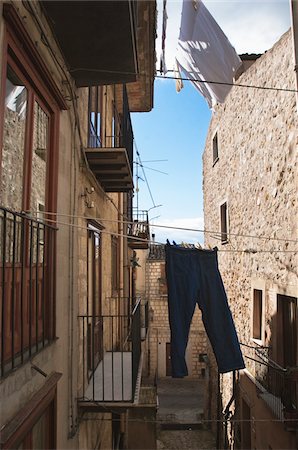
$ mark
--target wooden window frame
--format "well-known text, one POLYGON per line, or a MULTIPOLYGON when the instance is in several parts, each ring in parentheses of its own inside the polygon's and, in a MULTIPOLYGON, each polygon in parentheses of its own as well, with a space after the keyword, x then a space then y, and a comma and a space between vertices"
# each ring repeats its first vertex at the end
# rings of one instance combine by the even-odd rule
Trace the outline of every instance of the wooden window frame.
MULTIPOLYGON (((46 63, 39 53, 36 46, 27 30, 23 20, 12 4, 4 3, 3 8, 3 39, 0 96, 0 178, 1 176, 2 144, 3 140, 5 100, 7 70, 8 64, 20 78, 27 90, 27 114, 24 149, 24 179, 22 197, 22 209, 26 211, 30 208, 31 172, 33 145, 33 136, 34 100, 49 114, 49 142, 47 168, 47 179, 45 191, 46 205, 47 210, 55 213, 57 210, 58 176, 59 120, 60 110, 67 109, 64 98, 51 73, 46 63)), ((49 315, 47 319, 49 324, 49 338, 51 342, 55 337, 55 314, 56 244, 56 239, 54 235, 52 239, 53 246, 50 251, 51 269, 49 279, 49 296, 51 303, 49 307, 49 315)), ((51 225, 56 226, 51 221, 51 225)), ((21 364, 26 363, 26 359, 21 364)), ((47 217, 45 213, 45 221, 47 217)))
POLYGON ((16 448, 24 439, 30 446, 30 437, 27 436, 33 428, 43 413, 45 413, 48 407, 52 407, 52 418, 49 423, 52 432, 51 436, 52 444, 52 448, 56 449, 57 431, 56 425, 57 411, 57 403, 56 399, 57 395, 57 384, 62 375, 63 374, 55 372, 51 375, 47 379, 43 387, 36 392, 28 403, 26 403, 12 419, 6 424, 2 428, 0 432, 0 448, 4 450, 11 450, 16 448))
MULTIPOLYGON (((50 72, 37 50, 21 19, 13 6, 8 4, 3 4, 3 15, 5 19, 4 34, 3 56, 1 93, 0 124, 0 164, 1 162, 4 120, 5 90, 7 67, 9 64, 25 84, 28 91, 28 97, 33 95, 46 110, 50 114, 49 133, 49 144, 48 173, 52 183, 47 183, 46 193, 47 203, 47 209, 52 212, 56 212, 57 208, 58 164, 59 122, 59 113, 61 109, 67 109, 66 103, 59 89, 56 85, 50 72)), ((28 113, 25 148, 24 154, 27 158, 32 151, 33 125, 33 111, 34 99, 31 99, 31 108, 28 113)), ((28 167, 29 161, 25 161, 25 172, 24 177, 28 176, 26 185, 30 186, 30 167, 28 167)), ((24 195, 25 204, 23 205, 25 210, 30 200, 29 195, 28 188, 25 188, 24 195)))

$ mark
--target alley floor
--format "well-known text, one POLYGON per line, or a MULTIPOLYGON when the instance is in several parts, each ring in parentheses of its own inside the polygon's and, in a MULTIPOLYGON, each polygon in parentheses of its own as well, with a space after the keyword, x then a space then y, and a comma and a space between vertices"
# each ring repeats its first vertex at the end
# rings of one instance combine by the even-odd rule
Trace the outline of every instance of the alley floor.
POLYGON ((157 388, 158 400, 159 404, 157 418, 158 423, 157 446, 157 450, 208 450, 215 449, 215 437, 209 430, 205 428, 202 421, 204 406, 204 388, 205 384, 203 380, 178 379, 166 378, 158 381, 157 388))

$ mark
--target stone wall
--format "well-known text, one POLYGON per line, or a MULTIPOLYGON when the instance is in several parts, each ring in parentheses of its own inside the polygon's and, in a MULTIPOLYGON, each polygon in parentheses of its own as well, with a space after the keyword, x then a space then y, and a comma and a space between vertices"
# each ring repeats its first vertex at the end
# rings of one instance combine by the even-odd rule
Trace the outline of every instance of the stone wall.
MULTIPOLYGON (((170 344, 170 330, 168 318, 168 313, 167 290, 165 274, 165 260, 151 260, 149 255, 146 266, 146 296, 149 300, 150 316, 149 339, 149 376, 154 377, 156 373, 160 377, 166 377, 166 350, 167 344, 170 344)), ((199 360, 199 355, 206 352, 207 339, 200 312, 198 308, 196 308, 193 318, 190 330, 188 346, 186 352, 186 359, 190 377, 205 377, 205 363, 199 360)))
MULTIPOLYGON (((205 244, 219 247, 219 264, 240 341, 247 345, 276 346, 276 337, 274 325, 277 308, 277 295, 282 294, 297 297, 296 252, 297 244, 290 241, 297 239, 297 170, 298 122, 296 108, 295 93, 289 92, 236 87, 231 90, 224 104, 217 106, 214 112, 207 137, 203 160, 204 208, 205 228, 215 233, 205 233, 205 244), (263 293, 262 337, 257 343, 252 339, 253 289, 261 289, 263 293), (220 206, 227 202, 228 243, 222 244, 220 236, 221 227, 220 206), (218 140, 218 160, 213 160, 213 140, 216 133, 218 140)), ((295 89, 295 76, 293 62, 291 35, 289 31, 268 51, 259 59, 237 80, 238 84, 295 89)), ((223 375, 221 382, 223 407, 227 404, 232 392, 231 375, 223 375)), ((246 358, 247 369, 254 377, 256 369, 255 362, 246 358)), ((254 350, 243 346, 243 353, 250 357, 254 357, 254 350)), ((211 367, 212 378, 216 376, 216 367, 213 360, 211 367)), ((211 409, 214 417, 216 409, 216 397, 214 397, 211 409)), ((254 436, 254 444, 258 449, 258 436, 254 436)))

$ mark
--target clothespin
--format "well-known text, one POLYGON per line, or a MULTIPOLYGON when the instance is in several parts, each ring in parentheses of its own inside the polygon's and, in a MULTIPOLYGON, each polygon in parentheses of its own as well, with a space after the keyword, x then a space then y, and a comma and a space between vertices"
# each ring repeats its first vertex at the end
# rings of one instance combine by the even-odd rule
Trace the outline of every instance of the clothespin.
POLYGON ((194 246, 196 248, 201 250, 202 248, 202 247, 199 243, 195 243, 194 246))

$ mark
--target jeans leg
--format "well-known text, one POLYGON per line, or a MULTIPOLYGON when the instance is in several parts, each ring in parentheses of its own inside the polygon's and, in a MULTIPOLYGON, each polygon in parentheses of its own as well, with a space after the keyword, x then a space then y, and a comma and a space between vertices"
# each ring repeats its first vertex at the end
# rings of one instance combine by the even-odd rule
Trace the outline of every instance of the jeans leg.
POLYGON ((183 377, 188 375, 187 365, 185 359, 185 353, 188 341, 189 332, 190 326, 194 311, 197 297, 196 293, 197 289, 197 277, 193 276, 194 267, 193 262, 186 249, 182 249, 166 246, 166 270, 168 289, 168 298, 169 320, 171 332, 171 355, 172 377, 183 377))
POLYGON ((234 323, 230 310, 221 276, 218 269, 217 254, 216 252, 207 252, 199 254, 200 260, 200 274, 201 272, 199 305, 202 312, 202 317, 205 328, 217 361, 219 372, 223 373, 244 368, 245 366, 234 323))

